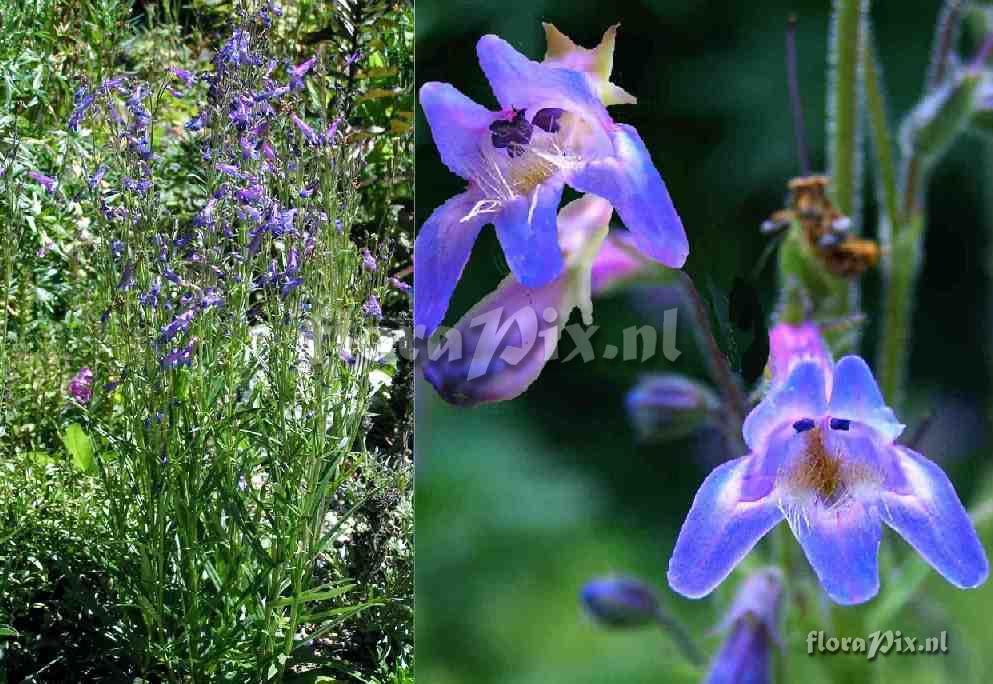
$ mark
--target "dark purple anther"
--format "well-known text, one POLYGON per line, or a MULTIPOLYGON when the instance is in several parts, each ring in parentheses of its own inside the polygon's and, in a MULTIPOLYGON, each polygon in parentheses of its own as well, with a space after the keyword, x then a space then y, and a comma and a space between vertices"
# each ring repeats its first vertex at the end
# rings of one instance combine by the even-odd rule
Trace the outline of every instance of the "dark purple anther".
POLYGON ((546 108, 538 111, 533 118, 531 123, 543 130, 550 133, 555 133, 559 131, 561 126, 559 121, 565 110, 558 108, 546 108))
POLYGON ((529 144, 534 127, 525 119, 525 110, 515 110, 514 118, 510 121, 502 120, 495 121, 489 125, 492 133, 491 139, 494 148, 501 149, 506 148, 509 156, 514 157, 521 153, 521 146, 529 144))

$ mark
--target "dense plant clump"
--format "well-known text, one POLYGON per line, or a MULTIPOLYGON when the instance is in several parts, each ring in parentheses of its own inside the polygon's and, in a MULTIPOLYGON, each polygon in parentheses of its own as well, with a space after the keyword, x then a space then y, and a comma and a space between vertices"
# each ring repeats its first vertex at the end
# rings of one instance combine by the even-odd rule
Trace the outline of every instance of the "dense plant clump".
MULTIPOLYGON (((80 636, 79 660, 94 659, 94 673, 122 672, 171 681, 269 681, 308 670, 400 679, 412 664, 409 398, 402 365, 393 349, 408 303, 401 275, 393 272, 410 245, 398 233, 403 197, 405 129, 384 144, 367 130, 366 120, 394 116, 400 101, 378 111, 361 111, 370 78, 356 66, 408 48, 409 7, 345 3, 344 12, 364 12, 369 22, 355 28, 343 55, 330 47, 301 58, 280 50, 281 41, 305 27, 301 6, 267 3, 236 8, 232 29, 209 60, 179 60, 163 71, 93 72, 75 89, 64 118, 59 159, 35 157, 16 120, 4 146, 5 211, 16 231, 41 243, 32 257, 41 260, 50 252, 75 264, 59 310, 47 318, 52 341, 46 347, 25 338, 40 314, 12 297, 26 279, 17 245, 4 244, 3 378, 12 378, 0 395, 0 448, 9 455, 10 472, 69 484, 54 508, 42 508, 53 534, 75 509, 84 508, 91 523, 73 535, 32 537, 29 552, 67 544, 65 565, 83 567, 103 589, 87 598, 100 615, 80 636), (58 359, 41 396, 24 393, 25 361, 46 352, 58 359), (365 32, 389 20, 401 38, 371 54, 360 54, 365 32), (75 222, 77 243, 69 247, 38 226, 39 214, 53 227, 75 222), (394 158, 365 163, 371 152, 394 158)), ((2 606, 0 640, 11 639, 11 676, 26 677, 44 666, 40 639, 55 634, 18 607, 62 586, 43 561, 38 575, 2 606)), ((0 583, 25 576, 17 546, 5 546, 0 583)), ((0 490, 0 513, 16 518, 29 490, 0 490)), ((66 655, 55 668, 77 671, 66 655)))

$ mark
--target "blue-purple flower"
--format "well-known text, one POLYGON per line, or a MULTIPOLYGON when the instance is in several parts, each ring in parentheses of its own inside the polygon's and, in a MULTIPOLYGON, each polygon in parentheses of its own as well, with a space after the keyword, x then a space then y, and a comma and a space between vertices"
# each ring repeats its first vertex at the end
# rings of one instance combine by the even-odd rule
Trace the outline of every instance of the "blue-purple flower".
POLYGON ((420 89, 420 100, 443 162, 454 172, 468 181, 468 189, 439 207, 422 227, 415 248, 415 324, 432 332, 443 319, 451 296, 482 226, 493 223, 514 277, 524 286, 535 289, 558 279, 565 265, 557 240, 556 215, 564 185, 599 195, 610 201, 633 235, 640 251, 670 267, 682 267, 689 250, 683 226, 645 145, 633 127, 614 122, 583 71, 529 60, 500 38, 488 34, 476 44, 479 60, 501 107, 494 113, 467 98, 450 84, 429 82, 420 89))
POLYGON ((77 372, 70 381, 68 388, 68 392, 69 396, 80 404, 84 405, 89 403, 92 397, 92 389, 94 376, 92 371, 89 367, 84 367, 77 372))
POLYGON ((579 308, 586 324, 592 323, 590 279, 598 251, 608 230, 612 209, 607 201, 593 195, 587 195, 565 206, 558 214, 558 242, 566 257, 566 271, 545 286, 531 288, 521 283, 512 274, 506 277, 495 290, 470 309, 439 341, 429 340, 420 359, 422 373, 447 402, 464 406, 512 399, 522 393, 536 380, 544 366, 555 352, 561 331, 574 309, 579 308))
POLYGON ((580 596, 584 608, 591 617, 603 626, 615 628, 631 628, 654 623, 659 619, 660 605, 657 595, 649 586, 637 579, 624 577, 602 577, 590 581, 582 589, 580 596))
POLYGON ((734 601, 718 629, 729 634, 712 662, 704 684, 772 684, 771 658, 773 646, 781 646, 778 624, 782 598, 782 580, 779 571, 774 568, 765 568, 750 575, 742 584, 737 593, 734 601))
POLYGON ((801 340, 798 362, 773 364, 789 373, 773 377, 769 393, 749 414, 743 426, 743 438, 751 453, 717 467, 702 484, 677 540, 667 573, 671 588, 693 599, 710 593, 765 534, 785 518, 829 597, 840 604, 857 604, 871 599, 879 590, 877 558, 884 523, 901 535, 925 560, 957 588, 972 588, 984 583, 988 574, 988 561, 975 530, 950 481, 937 465, 909 448, 894 444, 904 427, 885 403, 868 365, 859 356, 847 356, 833 364, 821 345, 803 342, 805 335, 795 330, 788 335, 772 335, 773 342, 801 340))
POLYGON ((362 306, 362 311, 366 317, 375 320, 381 320, 383 317, 382 309, 379 301, 375 294, 370 294, 366 301, 362 306))
POLYGON ((53 193, 57 186, 57 180, 51 177, 34 170, 30 170, 27 175, 33 180, 41 185, 47 193, 53 193))

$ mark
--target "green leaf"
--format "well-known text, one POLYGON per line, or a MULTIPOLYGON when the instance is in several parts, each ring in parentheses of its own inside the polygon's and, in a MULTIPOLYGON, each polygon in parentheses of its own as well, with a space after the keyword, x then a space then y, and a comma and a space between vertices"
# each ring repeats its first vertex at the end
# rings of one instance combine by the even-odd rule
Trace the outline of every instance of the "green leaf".
POLYGON ((15 638, 19 636, 18 632, 12 628, 6 625, 0 625, 0 637, 13 637, 15 638))
POLYGON ((79 424, 73 423, 67 428, 63 437, 63 441, 72 458, 72 462, 82 473, 91 474, 95 471, 95 465, 93 447, 91 440, 79 424))

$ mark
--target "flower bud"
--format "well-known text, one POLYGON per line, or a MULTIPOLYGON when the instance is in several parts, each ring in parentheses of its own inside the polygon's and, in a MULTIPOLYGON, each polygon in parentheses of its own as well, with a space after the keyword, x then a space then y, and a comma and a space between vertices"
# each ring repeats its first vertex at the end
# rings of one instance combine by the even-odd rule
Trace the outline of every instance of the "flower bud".
POLYGON ((715 394, 700 383, 678 374, 662 374, 644 377, 635 388, 630 391, 626 399, 627 411, 640 439, 653 441, 672 440, 687 436, 703 426, 720 406, 715 394))
POLYGON ((659 617, 660 607, 656 593, 646 584, 637 579, 622 577, 606 577, 592 580, 584 586, 581 592, 581 601, 586 611, 592 619, 602 626, 612 628, 633 628, 655 623, 659 617))
POLYGON ((730 609, 718 629, 730 633, 712 663, 704 684, 732 684, 745 681, 757 684, 772 683, 771 664, 772 645, 781 643, 778 624, 782 595, 782 580, 779 571, 774 568, 767 568, 753 573, 742 584, 730 609))
POLYGON ((918 103, 904 122, 901 132, 901 142, 906 154, 919 154, 928 164, 936 161, 960 133, 964 131, 977 107, 979 88, 982 78, 975 70, 963 70, 953 76, 918 103))
POLYGON ((556 350, 562 320, 567 317, 572 308, 568 273, 543 287, 532 290, 508 276, 497 289, 477 304, 451 329, 433 337, 420 352, 423 375, 446 401, 461 406, 469 406, 511 399, 525 391, 538 376, 545 364, 556 350))

